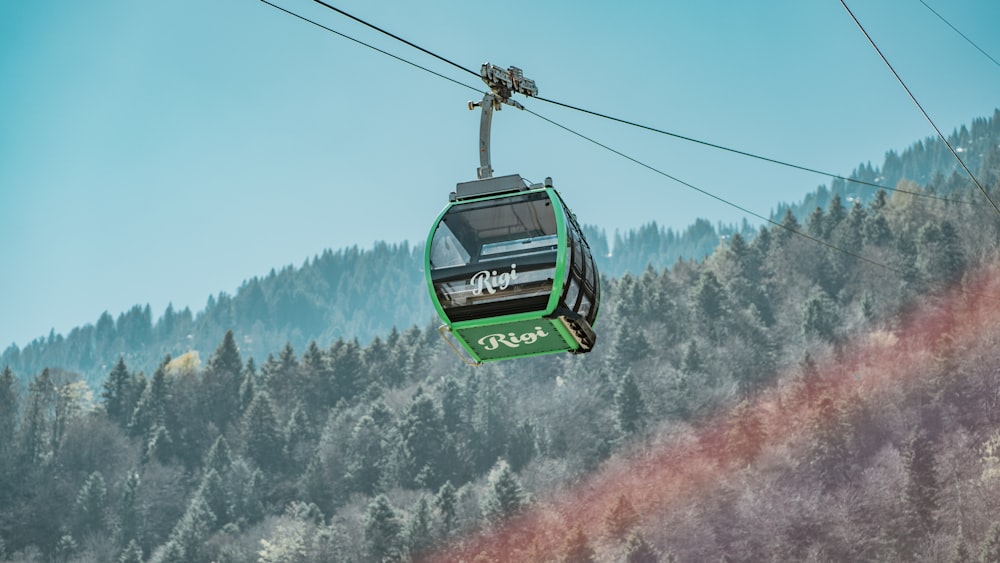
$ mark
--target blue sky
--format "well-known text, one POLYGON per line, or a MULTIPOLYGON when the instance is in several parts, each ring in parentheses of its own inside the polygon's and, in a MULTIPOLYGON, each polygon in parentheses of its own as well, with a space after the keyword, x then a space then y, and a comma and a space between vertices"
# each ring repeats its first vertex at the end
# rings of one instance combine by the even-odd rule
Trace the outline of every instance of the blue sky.
MULTIPOLYGON (((114 316, 136 304, 150 304, 157 318, 168 304, 201 310, 210 294, 235 291, 244 280, 331 249, 385 242, 421 241, 456 182, 475 179, 479 118, 464 105, 481 95, 333 35, 256 1, 35 0, 0 3, 0 349, 95 321, 105 309, 114 316)), ((421 2, 342 0, 334 4, 473 70, 483 62, 521 67, 543 96, 703 140, 844 175, 864 160, 879 164, 885 153, 934 134, 838 1, 595 2, 591 1, 421 2)), ((580 219, 613 232, 655 221, 681 230, 699 217, 731 223, 743 215, 527 114, 508 107, 493 118, 493 164, 497 174, 518 173, 536 182, 550 175, 580 219)), ((1000 107, 1000 68, 942 23, 918 0, 872 0, 848 3, 938 125, 946 132, 1000 107)), ((829 180, 597 119, 538 101, 520 100, 534 111, 710 192, 766 215, 778 201, 794 201, 829 180)), ((304 0, 281 0, 278 4, 474 87, 483 87, 477 79, 304 0)), ((925 0, 994 58, 1000 57, 1000 3, 990 0, 925 0)))

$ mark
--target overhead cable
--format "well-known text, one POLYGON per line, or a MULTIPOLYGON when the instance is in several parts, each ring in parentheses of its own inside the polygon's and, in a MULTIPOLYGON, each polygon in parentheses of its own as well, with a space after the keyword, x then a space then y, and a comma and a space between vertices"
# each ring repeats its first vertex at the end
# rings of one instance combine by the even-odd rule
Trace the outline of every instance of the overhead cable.
MULTIPOLYGON (((739 155, 848 182, 911 195, 955 203, 972 204, 968 201, 958 200, 933 194, 912 191, 848 177, 776 159, 758 155, 745 151, 728 147, 667 131, 550 99, 536 96, 539 100, 569 109, 634 127, 739 155)), ((313 0, 314 2, 367 27, 405 44, 466 73, 480 78, 479 73, 389 31, 364 19, 349 13, 322 0, 313 0)), ((442 76, 432 71, 435 75, 442 76)), ((261 0, 269 4, 267 0, 261 0)), ((352 39, 356 42, 368 45, 352 39)))
MULTIPOLYGON (((533 111, 525 107, 525 112, 613 153, 655 173, 720 202, 777 227, 833 250, 862 261, 900 275, 906 274, 901 270, 850 251, 788 226, 694 185, 635 158, 533 111)), ((417 68, 470 89, 479 90, 461 82, 442 75, 405 59, 382 50, 280 7, 266 0, 260 1, 316 26, 417 68)))
POLYGON ((963 33, 929 5, 923 0, 919 0, 922 4, 943 22, 962 37, 966 41, 980 52, 996 65, 1000 68, 1000 61, 998 61, 963 33))
POLYGON ((847 5, 845 0, 840 0, 845 9, 872 46, 931 126, 953 155, 958 162, 999 215, 1000 215, 1000 207, 990 196, 988 192, 961 158, 955 149, 943 134, 903 80, 888 60, 861 23, 847 5))
POLYGON ((456 84, 481 93, 481 89, 471 86, 408 60, 350 36, 333 29, 275 4, 267 0, 261 0, 261 2, 322 29, 399 61, 456 84))

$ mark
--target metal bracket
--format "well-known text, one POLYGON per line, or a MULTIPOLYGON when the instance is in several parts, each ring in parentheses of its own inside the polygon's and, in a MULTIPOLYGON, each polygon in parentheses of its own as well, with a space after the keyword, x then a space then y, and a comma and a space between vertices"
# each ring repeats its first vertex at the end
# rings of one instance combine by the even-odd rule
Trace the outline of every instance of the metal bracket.
POLYGON ((490 92, 486 93, 481 102, 468 102, 468 106, 471 111, 476 107, 482 107, 480 126, 480 139, 479 143, 480 165, 477 169, 477 179, 484 179, 491 178, 493 170, 491 166, 490 151, 490 143, 492 114, 494 109, 500 111, 503 103, 523 110, 524 106, 510 98, 515 93, 520 93, 529 97, 538 96, 537 86, 533 80, 525 78, 521 69, 512 66, 505 70, 489 63, 484 63, 481 68, 481 76, 483 80, 490 88, 490 92))
POLYGON ((477 367, 482 365, 482 362, 476 361, 467 355, 462 353, 456 345, 445 334, 445 332, 451 333, 451 329, 446 325, 441 325, 438 330, 439 333, 442 338, 460 359, 467 365, 471 367, 477 367))

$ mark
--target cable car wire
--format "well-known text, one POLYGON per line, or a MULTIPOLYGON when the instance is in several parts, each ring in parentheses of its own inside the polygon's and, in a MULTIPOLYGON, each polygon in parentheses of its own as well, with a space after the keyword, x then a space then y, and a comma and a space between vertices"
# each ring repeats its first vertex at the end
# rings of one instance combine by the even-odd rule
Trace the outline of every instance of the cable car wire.
POLYGON ((539 114, 525 107, 525 111, 540 119, 566 131, 664 177, 763 221, 826 247, 857 259, 901 275, 906 275, 903 271, 885 264, 829 243, 821 239, 790 227, 701 188, 635 158, 557 122, 539 114))
POLYGON ((378 52, 382 54, 446 80, 477 92, 482 93, 481 89, 471 86, 440 73, 379 48, 333 29, 275 4, 267 0, 261 0, 261 2, 315 26, 358 44, 378 52))
POLYGON ((998 61, 963 33, 929 5, 923 0, 919 0, 921 4, 922 4, 943 22, 962 37, 966 41, 980 52, 996 65, 1000 68, 1000 61, 998 61))
MULTIPOLYGON (((839 175, 777 159, 771 158, 705 141, 590 110, 543 97, 534 96, 538 100, 590 115, 686 141, 775 164, 841 180, 847 182, 903 193, 910 195, 955 203, 975 204, 966 200, 958 200, 933 194, 912 191, 839 175)), ((312 0, 316 3, 367 27, 405 44, 447 64, 479 78, 479 73, 397 35, 383 28, 334 6, 322 0, 312 0)), ((306 20, 325 29, 329 29, 310 20, 306 20)), ((353 41, 370 46, 353 38, 353 41)), ((411 65, 427 70, 407 61, 411 65)), ((429 71, 436 75, 442 76, 435 72, 429 71)), ((464 84, 467 88, 476 89, 464 84)), ((269 4, 267 0, 261 0, 269 4)), ((375 48, 380 52, 385 52, 375 48)))
POLYGON ((839 0, 845 9, 875 50, 931 126, 953 155, 958 162, 999 215, 1000 215, 1000 207, 990 196, 988 192, 961 158, 955 149, 943 134, 903 80, 888 60, 861 23, 847 5, 845 0, 839 0))
POLYGON ((409 41, 386 30, 327 3, 321 0, 313 0, 314 2, 379 32, 405 44, 456 68, 471 74, 479 78, 480 74, 418 45, 409 41))
MULTIPOLYGON (((904 277, 907 272, 842 248, 801 231, 797 230, 692 184, 598 141, 525 107, 524 111, 540 119, 632 162, 655 173, 772 225, 833 250, 904 277)), ((266 0, 260 0, 264 3, 290 15, 366 47, 461 86, 483 93, 478 89, 361 41, 274 4, 266 0)), ((413 46, 407 41, 401 39, 367 22, 361 22, 371 27, 413 46)), ((434 54, 436 59, 447 60, 434 54)), ((313 1, 328 6, 319 0, 313 1)), ((423 52, 428 52, 420 47, 416 47, 423 52)), ((338 12, 342 10, 330 7, 338 12)))
POLYGON ((849 182, 906 194, 956 203, 971 204, 974 202, 959 200, 937 195, 911 191, 903 189, 843 176, 800 165, 747 152, 674 133, 609 115, 538 96, 536 99, 556 105, 612 121, 709 147, 756 159, 787 167, 822 175, 849 182))

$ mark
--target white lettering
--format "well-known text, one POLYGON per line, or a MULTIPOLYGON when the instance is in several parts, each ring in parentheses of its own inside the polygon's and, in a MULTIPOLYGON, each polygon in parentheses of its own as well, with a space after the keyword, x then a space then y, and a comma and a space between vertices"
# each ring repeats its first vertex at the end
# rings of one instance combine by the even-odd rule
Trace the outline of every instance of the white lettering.
POLYGON ((509 285, 517 279, 516 264, 511 264, 511 270, 500 274, 495 270, 483 270, 478 272, 471 277, 470 283, 473 287, 472 293, 476 296, 482 295, 484 290, 489 294, 494 294, 498 291, 506 290, 509 285))
POLYGON ((498 333, 491 334, 481 337, 477 343, 487 351, 492 351, 498 349, 501 344, 509 348, 519 348, 522 344, 527 346, 535 343, 541 338, 549 336, 541 327, 535 327, 535 331, 525 333, 518 335, 512 332, 506 334, 498 333))

